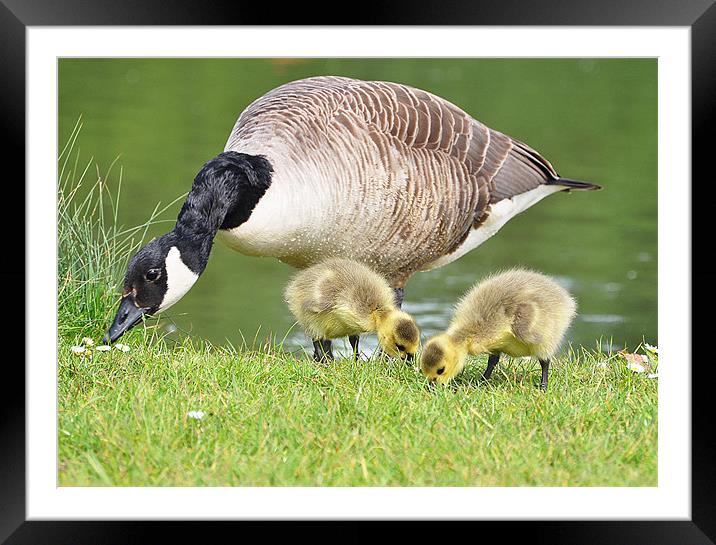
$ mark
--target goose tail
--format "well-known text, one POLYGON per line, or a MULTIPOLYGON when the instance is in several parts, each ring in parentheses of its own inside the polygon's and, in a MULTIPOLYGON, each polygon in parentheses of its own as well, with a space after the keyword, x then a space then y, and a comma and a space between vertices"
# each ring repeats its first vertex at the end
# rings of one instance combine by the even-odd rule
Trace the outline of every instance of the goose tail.
POLYGON ((547 182, 547 185, 555 185, 562 186, 566 188, 566 190, 598 190, 602 189, 602 186, 597 184, 565 178, 558 178, 554 179, 547 182))

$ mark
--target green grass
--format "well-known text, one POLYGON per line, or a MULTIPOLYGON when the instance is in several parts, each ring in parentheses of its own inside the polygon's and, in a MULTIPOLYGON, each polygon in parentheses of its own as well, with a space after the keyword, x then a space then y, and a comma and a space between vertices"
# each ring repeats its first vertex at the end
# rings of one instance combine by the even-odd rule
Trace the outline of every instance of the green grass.
POLYGON ((280 353, 238 353, 232 349, 198 346, 190 341, 171 347, 161 342, 143 343, 140 335, 134 335, 131 352, 96 353, 90 358, 69 355, 69 342, 60 342, 59 393, 60 485, 451 485, 514 486, 656 485, 656 381, 628 371, 616 356, 603 370, 592 355, 574 355, 555 364, 548 394, 538 391, 539 365, 516 361, 500 366, 487 386, 477 381, 485 361, 475 362, 452 388, 429 389, 416 370, 390 361, 353 362, 345 359, 327 367, 280 353), (207 413, 202 420, 191 420, 185 415, 195 409, 207 413))
POLYGON ((404 485, 509 486, 657 486, 657 381, 628 370, 620 355, 573 349, 552 365, 549 392, 538 390, 539 364, 518 359, 501 361, 488 385, 479 380, 486 358, 476 359, 450 388, 430 388, 417 370, 391 360, 354 361, 340 360, 328 366, 314 364, 305 355, 288 354, 270 343, 254 349, 214 346, 191 337, 177 343, 161 337, 156 326, 137 327, 122 339, 132 350, 75 355, 69 349, 87 335, 98 341, 111 319, 128 257, 141 242, 146 224, 126 231, 116 226, 117 191, 111 199, 106 174, 93 184, 87 198, 79 199, 76 188, 89 177, 91 162, 80 165, 74 134, 60 159, 59 218, 58 414, 59 486, 255 485, 358 486, 404 485), (194 409, 206 413, 200 421, 186 417, 194 409))
POLYGON ((141 245, 149 226, 164 221, 157 218, 174 203, 163 207, 158 203, 149 219, 143 224, 127 229, 117 225, 118 204, 121 193, 122 173, 120 168, 116 190, 109 190, 109 179, 116 161, 111 164, 107 173, 102 174, 92 160, 80 161, 80 151, 77 146, 82 121, 78 120, 58 160, 58 332, 61 338, 76 335, 98 336, 106 328, 114 313, 118 292, 125 272, 128 259, 141 245), (96 181, 88 183, 94 173, 96 181))

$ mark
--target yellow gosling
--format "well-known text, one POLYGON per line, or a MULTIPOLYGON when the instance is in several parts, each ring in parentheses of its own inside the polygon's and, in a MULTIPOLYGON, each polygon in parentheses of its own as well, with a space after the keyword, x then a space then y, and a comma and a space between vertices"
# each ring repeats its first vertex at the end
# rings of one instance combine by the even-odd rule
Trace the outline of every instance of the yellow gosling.
POLYGON ((384 278, 365 265, 356 261, 340 258, 330 258, 295 275, 285 290, 285 298, 292 313, 298 322, 313 340, 314 348, 314 358, 318 361, 333 359, 330 339, 348 336, 356 358, 358 354, 358 342, 360 333, 376 332, 381 347, 389 355, 412 361, 418 347, 420 334, 413 318, 396 307, 394 292, 384 278))
POLYGON ((490 354, 483 377, 488 380, 502 353, 514 357, 533 356, 539 359, 542 369, 541 388, 547 390, 549 362, 556 352, 576 312, 576 302, 567 291, 550 278, 540 273, 519 269, 513 269, 487 278, 476 285, 462 298, 456 307, 455 314, 447 331, 430 339, 421 354, 421 369, 431 382, 447 383, 463 370, 468 355, 490 354))

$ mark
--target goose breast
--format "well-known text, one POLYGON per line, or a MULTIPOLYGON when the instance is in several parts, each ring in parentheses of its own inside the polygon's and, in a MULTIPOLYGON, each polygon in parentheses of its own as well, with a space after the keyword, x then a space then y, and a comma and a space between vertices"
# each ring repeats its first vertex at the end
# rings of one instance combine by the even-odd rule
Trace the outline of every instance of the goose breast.
POLYGON ((221 235, 224 242, 243 253, 276 257, 300 269, 328 257, 348 257, 367 263, 399 286, 415 271, 444 265, 480 244, 512 216, 558 188, 543 185, 557 176, 551 165, 528 146, 482 124, 448 101, 419 89, 388 82, 370 82, 338 77, 317 77, 282 85, 256 100, 240 115, 224 149, 265 156, 274 167, 273 181, 246 223, 221 235))

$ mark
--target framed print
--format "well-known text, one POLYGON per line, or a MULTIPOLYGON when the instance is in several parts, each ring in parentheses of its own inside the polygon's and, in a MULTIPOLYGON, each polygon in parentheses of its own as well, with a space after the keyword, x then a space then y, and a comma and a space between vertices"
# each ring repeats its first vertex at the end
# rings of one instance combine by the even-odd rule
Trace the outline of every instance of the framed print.
MULTIPOLYGON (((291 520, 296 532, 317 530, 296 521, 471 521, 507 538, 570 543, 710 543, 715 533, 708 361, 691 365, 695 347, 707 351, 706 320, 695 312, 712 275, 693 250, 710 247, 708 199, 713 94, 715 9, 708 1, 655 7, 633 3, 601 10, 543 2, 516 13, 509 4, 380 11, 381 21, 356 21, 350 26, 258 26, 251 11, 228 22, 216 6, 78 6, 4 1, 0 8, 8 180, 8 204, 25 200, 25 219, 14 204, 3 214, 7 233, 26 232, 26 237, 7 236, 6 308, 20 308, 20 285, 25 286, 25 366, 6 364, 9 401, 3 415, 1 538, 10 543, 154 540, 176 524, 185 540, 199 538, 212 526, 291 520)), ((420 533, 445 531, 424 523, 420 533)))

